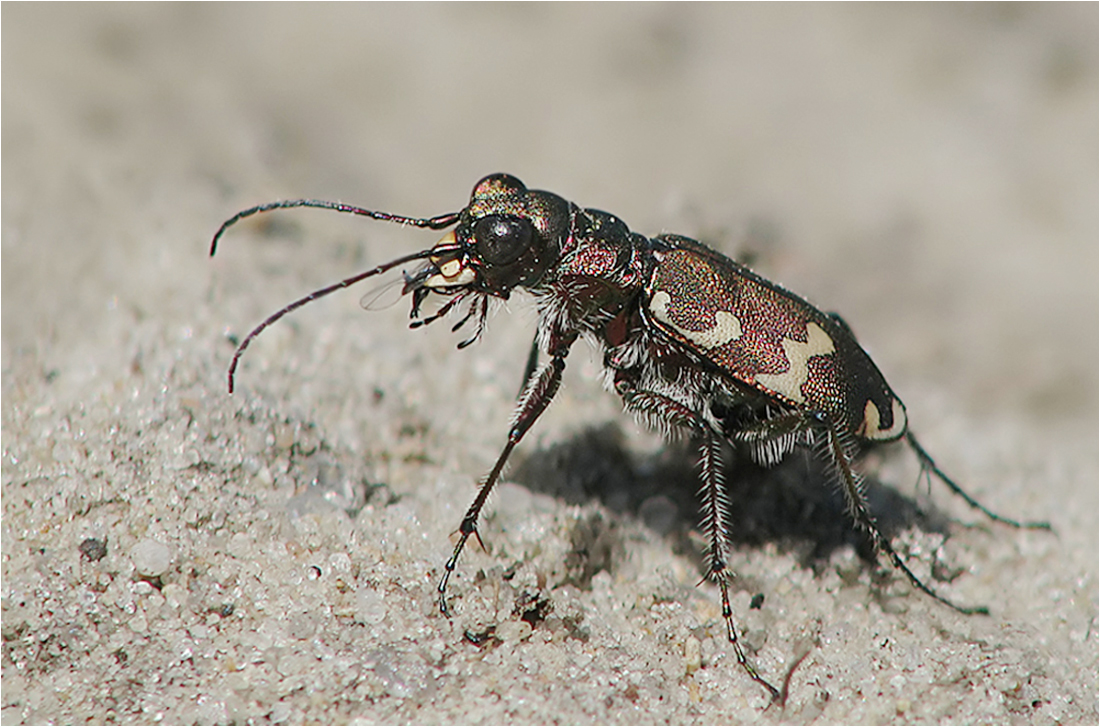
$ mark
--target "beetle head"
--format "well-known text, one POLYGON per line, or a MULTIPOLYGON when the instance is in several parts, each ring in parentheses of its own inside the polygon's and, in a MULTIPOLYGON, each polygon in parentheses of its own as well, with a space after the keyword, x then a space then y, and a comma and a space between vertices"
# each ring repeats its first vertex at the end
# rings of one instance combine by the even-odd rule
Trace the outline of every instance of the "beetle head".
POLYGON ((414 273, 405 273, 402 295, 412 293, 411 327, 416 328, 437 320, 468 298, 472 303, 467 313, 451 330, 458 330, 477 313, 477 327, 472 336, 459 344, 460 349, 476 341, 485 327, 489 297, 507 299, 515 286, 532 287, 539 284, 558 260, 570 229, 573 208, 564 199, 548 192, 529 191, 521 181, 504 173, 484 177, 474 188, 469 205, 461 211, 428 218, 407 217, 335 202, 307 199, 271 202, 241 211, 220 225, 211 242, 209 254, 213 255, 224 232, 240 220, 272 210, 306 207, 327 209, 394 223, 435 230, 455 226, 432 248, 408 254, 308 294, 272 314, 250 332, 238 346, 228 371, 229 389, 232 393, 237 364, 252 340, 272 324, 299 307, 364 280, 416 260, 427 260, 414 273), (449 298, 433 313, 421 319, 420 307, 431 292, 449 298))
POLYGON ((414 301, 430 292, 446 294, 465 290, 507 299, 513 288, 537 286, 560 257, 563 241, 569 230, 570 206, 564 199, 547 192, 529 191, 520 180, 505 174, 493 174, 479 181, 473 191, 469 205, 460 213, 457 226, 443 237, 432 249, 428 265, 407 278, 404 292, 414 292, 414 301))

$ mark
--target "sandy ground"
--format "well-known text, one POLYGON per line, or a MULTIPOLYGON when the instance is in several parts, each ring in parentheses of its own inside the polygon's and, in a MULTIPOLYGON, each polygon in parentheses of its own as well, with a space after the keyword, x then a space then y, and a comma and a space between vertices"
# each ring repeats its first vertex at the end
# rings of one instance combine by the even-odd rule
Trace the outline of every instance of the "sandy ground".
POLYGON ((402 722, 433 723, 1093 723, 1098 718, 1097 6, 517 6, 3 5, 3 679, 3 723, 402 722), (235 396, 224 389, 230 342, 294 296, 435 241, 436 235, 311 210, 286 213, 234 230, 213 262, 205 252, 216 225, 238 209, 275 198, 321 197, 417 216, 462 208, 476 179, 496 170, 618 215, 640 232, 674 231, 699 237, 846 317, 906 403, 915 429, 943 466, 997 512, 1053 522, 1055 534, 992 525, 937 485, 927 488, 900 446, 867 459, 873 502, 895 545, 926 580, 958 603, 989 605, 991 616, 962 616, 913 591, 894 571, 868 563, 817 472, 800 456, 769 474, 740 467, 734 475, 735 609, 751 657, 766 677, 780 683, 802 654, 782 710, 739 670, 723 637, 717 593, 699 582, 688 453, 642 432, 596 384, 597 360, 582 346, 573 353, 562 394, 522 446, 482 525, 487 551, 469 547, 452 584, 454 619, 439 616, 433 592, 460 518, 502 442, 535 319, 521 295, 497 312, 482 343, 458 353, 445 324, 408 332, 405 304, 364 312, 358 290, 316 303, 269 330, 244 359, 235 396))

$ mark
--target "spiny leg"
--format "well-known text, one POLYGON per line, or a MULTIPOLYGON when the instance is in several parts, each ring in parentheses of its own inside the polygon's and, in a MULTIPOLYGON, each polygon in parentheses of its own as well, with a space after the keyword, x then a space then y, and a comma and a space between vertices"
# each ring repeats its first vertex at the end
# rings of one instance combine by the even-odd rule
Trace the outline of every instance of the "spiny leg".
POLYGON ((449 560, 445 563, 445 572, 438 586, 440 611, 446 616, 450 615, 446 599, 447 584, 467 541, 471 535, 477 536, 477 522, 484 504, 500 476, 507 460, 514 448, 550 403, 559 388, 569 348, 577 337, 575 333, 564 336, 554 352, 551 359, 538 373, 525 390, 518 404, 506 444, 472 504, 464 516, 459 529, 460 537, 449 560))
POLYGON ((807 422, 805 415, 800 411, 780 413, 753 424, 739 427, 727 432, 727 436, 733 441, 747 446, 754 461, 765 467, 773 467, 782 461, 784 457, 800 443, 806 443, 807 422))
POLYGON ((773 702, 781 699, 781 693, 760 675, 747 658, 741 645, 734 622, 728 591, 732 574, 728 566, 728 534, 726 524, 728 520, 728 497, 724 486, 721 456, 721 443, 707 427, 702 434, 700 465, 703 484, 700 490, 702 502, 702 527, 708 540, 708 576, 720 589, 722 601, 722 614, 727 630, 727 637, 733 648, 738 662, 750 678, 767 689, 773 702))
POLYGON ((523 379, 518 396, 521 396, 528 386, 538 367, 539 350, 537 334, 532 341, 524 371, 523 379))
POLYGON ((727 637, 733 647, 738 663, 750 678, 768 690, 773 703, 781 698, 780 691, 764 679, 749 661, 742 647, 733 618, 733 613, 728 592, 732 574, 728 566, 728 497, 724 484, 720 441, 704 418, 680 402, 660 394, 633 388, 634 381, 628 372, 617 372, 616 387, 627 408, 667 427, 682 427, 693 431, 701 441, 701 453, 700 462, 702 485, 699 492, 702 513, 701 526, 707 539, 707 578, 716 583, 720 589, 722 601, 722 614, 727 630, 727 637))
POLYGON ((924 583, 911 571, 879 529, 867 507, 861 478, 853 469, 854 445, 842 436, 831 421, 824 419, 818 421, 817 427, 824 437, 821 446, 845 495, 849 512, 855 523, 869 534, 876 550, 885 554, 894 566, 906 576, 913 586, 927 595, 963 614, 988 614, 987 607, 962 607, 941 596, 924 583))
POLYGON ((705 430, 701 435, 699 468, 702 482, 698 494, 702 501, 701 512, 701 526, 707 540, 708 577, 717 577, 728 572, 728 533, 729 503, 724 483, 720 444, 713 434, 705 430))
POLYGON ((941 470, 931 457, 918 442, 912 432, 908 431, 906 435, 906 440, 916 455, 921 465, 923 472, 930 472, 935 475, 953 492, 964 500, 967 504, 983 513, 992 520, 1017 528, 1052 530, 1050 523, 1042 521, 1019 521, 998 515, 988 509, 967 493, 941 470))

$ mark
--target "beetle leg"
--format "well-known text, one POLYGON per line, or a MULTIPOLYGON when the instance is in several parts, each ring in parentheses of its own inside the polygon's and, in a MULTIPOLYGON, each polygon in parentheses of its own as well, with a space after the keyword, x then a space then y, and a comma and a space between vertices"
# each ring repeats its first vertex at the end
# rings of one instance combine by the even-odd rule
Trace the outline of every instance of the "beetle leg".
POLYGON ((729 579, 728 558, 728 517, 729 501, 724 484, 720 442, 710 431, 704 431, 701 437, 699 465, 702 483, 699 493, 702 503, 701 527, 707 538, 708 575, 725 589, 725 581, 729 579))
MULTIPOLYGON (((476 328, 473 334, 468 338, 460 342, 456 347, 459 351, 471 345, 478 340, 484 332, 485 328, 488 310, 488 296, 484 295, 480 295, 478 299, 471 305, 470 314, 472 315, 477 308, 478 314, 478 320, 476 328)), ((464 325, 469 316, 459 322, 464 325)), ((457 331, 460 326, 457 326, 452 330, 457 331)))
POLYGON ((719 586, 722 602, 722 614, 726 627, 728 640, 732 645, 738 662, 750 678, 767 689, 773 702, 782 698, 780 692, 760 675, 747 658, 741 645, 735 625, 728 590, 733 575, 728 566, 727 552, 728 546, 728 498, 723 479, 723 466, 721 458, 721 443, 710 428, 706 427, 702 436, 700 466, 703 483, 700 492, 703 513, 701 525, 708 539, 708 577, 719 586))
MULTIPOLYGON (((415 319, 410 322, 409 328, 414 329, 426 326, 447 315, 455 305, 461 301, 467 296, 467 292, 461 292, 454 296, 444 304, 434 313, 422 319, 415 319)), ((472 313, 472 309, 452 328, 452 332, 457 331, 469 318, 472 313)))
POLYGON ((852 467, 855 445, 851 439, 843 436, 831 421, 824 417, 819 419, 819 426, 824 437, 820 447, 831 465, 837 480, 846 498, 849 512, 856 525, 868 533, 877 552, 884 553, 894 566, 905 575, 913 586, 927 595, 963 614, 989 614, 986 607, 962 607, 941 596, 920 580, 907 566, 878 527, 867 507, 862 480, 852 467))
POLYGON ((781 693, 760 675, 748 659, 742 647, 734 621, 729 595, 729 585, 733 575, 728 565, 728 497, 724 482, 720 440, 703 415, 693 411, 686 405, 662 394, 634 389, 633 377, 626 371, 617 371, 616 376, 616 389, 623 399, 626 408, 665 425, 690 429, 701 439, 700 465, 702 484, 699 493, 702 503, 701 527, 707 539, 707 577, 720 588, 722 603, 722 615, 727 629, 727 637, 733 648, 737 661, 750 678, 768 690, 773 702, 781 699, 781 693))
POLYGON ((538 373, 530 379, 517 405, 507 441, 495 464, 482 485, 477 496, 466 513, 459 527, 459 539, 450 558, 445 565, 445 572, 438 586, 439 604, 441 612, 446 616, 450 615, 446 600, 446 590, 449 579, 455 568, 466 543, 471 535, 477 536, 477 522, 484 504, 500 476, 511 452, 550 403, 559 388, 567 354, 570 347, 577 337, 577 333, 568 333, 560 336, 550 361, 540 369, 538 373))
POLYGON ((754 461, 765 467, 775 466, 791 451, 798 445, 807 442, 809 424, 804 413, 797 411, 777 415, 754 424, 738 427, 727 431, 727 436, 731 441, 746 445, 754 461))
POLYGON ((533 340, 531 345, 526 363, 521 387, 518 396, 522 395, 530 383, 538 367, 539 350, 538 341, 538 336, 536 335, 533 340))
POLYGON ((964 500, 967 504, 983 513, 992 520, 1018 528, 1052 530, 1050 523, 1041 521, 1019 521, 1000 516, 988 509, 967 493, 941 470, 930 456, 917 441, 911 431, 907 431, 905 437, 920 462, 923 474, 929 472, 935 475, 953 492, 964 500))

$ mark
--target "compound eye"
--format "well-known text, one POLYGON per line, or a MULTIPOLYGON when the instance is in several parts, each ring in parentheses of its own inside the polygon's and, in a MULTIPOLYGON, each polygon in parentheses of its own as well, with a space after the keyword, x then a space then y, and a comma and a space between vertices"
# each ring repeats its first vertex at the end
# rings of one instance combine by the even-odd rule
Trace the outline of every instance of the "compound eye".
POLYGON ((505 265, 516 261, 530 246, 534 233, 533 227, 528 220, 514 217, 493 216, 483 218, 476 223, 474 229, 477 251, 480 257, 487 263, 495 265, 505 265))

